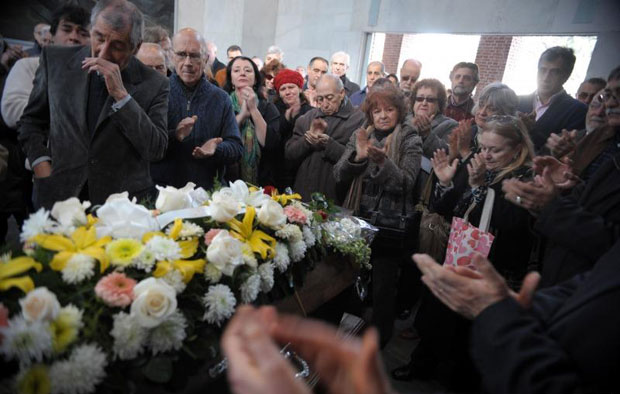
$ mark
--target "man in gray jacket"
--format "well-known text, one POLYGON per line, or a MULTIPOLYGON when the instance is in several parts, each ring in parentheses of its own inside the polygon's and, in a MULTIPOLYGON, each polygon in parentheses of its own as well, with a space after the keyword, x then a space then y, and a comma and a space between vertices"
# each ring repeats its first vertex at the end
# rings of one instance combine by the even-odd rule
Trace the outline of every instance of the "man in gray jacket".
POLYGON ((93 9, 91 19, 91 47, 48 47, 43 50, 31 97, 22 117, 19 137, 35 173, 34 189, 35 205, 50 208, 54 202, 77 196, 97 204, 103 203, 109 194, 125 191, 139 198, 147 196, 153 188, 148 162, 162 158, 167 145, 166 121, 168 88, 167 79, 141 63, 133 56, 139 48, 144 24, 141 12, 132 4, 124 0, 100 0, 93 9))

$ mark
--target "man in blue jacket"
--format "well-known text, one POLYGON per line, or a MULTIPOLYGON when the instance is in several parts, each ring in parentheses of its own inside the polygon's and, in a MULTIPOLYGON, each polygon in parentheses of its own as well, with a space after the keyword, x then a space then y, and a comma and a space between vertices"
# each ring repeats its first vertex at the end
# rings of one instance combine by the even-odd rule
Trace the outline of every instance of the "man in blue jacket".
POLYGON ((165 156, 162 160, 151 165, 153 179, 157 185, 169 185, 180 188, 190 181, 206 189, 212 188, 215 179, 223 179, 226 164, 236 163, 242 155, 242 142, 230 99, 225 92, 207 81, 204 73, 208 58, 206 44, 203 38, 194 29, 186 28, 179 31, 173 38, 173 62, 176 70, 170 77, 170 92, 168 104, 168 132, 169 142, 165 156))

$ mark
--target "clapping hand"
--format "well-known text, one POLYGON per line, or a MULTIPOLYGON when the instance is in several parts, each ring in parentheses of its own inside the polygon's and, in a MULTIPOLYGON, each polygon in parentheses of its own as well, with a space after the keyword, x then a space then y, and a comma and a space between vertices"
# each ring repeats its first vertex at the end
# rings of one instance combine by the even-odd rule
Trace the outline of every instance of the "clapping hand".
POLYGON ((473 157, 469 164, 468 163, 467 168, 469 175, 469 185, 473 188, 483 186, 486 180, 486 166, 484 158, 481 154, 477 153, 473 157))
POLYGON ((547 140, 546 146, 550 151, 552 155, 558 158, 561 158, 575 150, 577 143, 577 130, 568 131, 564 128, 560 134, 552 133, 547 140))
POLYGON ((24 51, 23 51, 21 46, 9 46, 7 45, 6 49, 0 57, 0 63, 8 70, 13 66, 16 61, 29 55, 24 51))
POLYGON ((191 134, 194 125, 197 120, 197 116, 195 114, 194 116, 185 118, 180 121, 176 128, 176 137, 178 141, 182 141, 191 134))
POLYGON ((452 163, 449 162, 449 159, 445 151, 446 150, 438 149, 431 158, 431 162, 434 172, 442 186, 449 186, 453 179, 457 169, 459 160, 455 158, 452 161, 452 163))
POLYGON ((205 142, 202 146, 198 146, 193 149, 192 155, 194 158, 201 159, 207 158, 213 156, 216 150, 217 146, 222 142, 222 138, 218 137, 216 138, 212 138, 205 142))
POLYGON ((533 168, 536 173, 542 176, 546 168, 555 187, 564 190, 568 190, 575 186, 579 179, 573 172, 568 158, 563 159, 563 161, 560 161, 554 157, 550 156, 538 156, 533 159, 533 168))
POLYGON ((327 128, 327 122, 323 119, 319 118, 315 118, 312 122, 310 130, 306 131, 305 136, 306 141, 316 149, 321 149, 325 147, 329 139, 329 137, 325 132, 327 128))
POLYGON ((366 129, 360 127, 356 134, 356 155, 354 161, 359 162, 368 159, 368 148, 370 144, 368 134, 366 129))
POLYGON ((412 122, 415 127, 420 135, 425 138, 427 136, 428 136, 431 130, 431 122, 436 115, 429 116, 425 114, 419 114, 414 117, 412 122))
POLYGON ((368 156, 373 163, 377 164, 380 168, 384 164, 387 156, 387 152, 388 148, 389 147, 385 146, 382 148, 369 144, 368 147, 368 156))
POLYGON ((290 105, 290 106, 285 112, 285 119, 290 122, 295 118, 300 111, 301 105, 298 98, 298 100, 297 101, 290 105))
POLYGON ((95 71, 99 73, 104 79, 109 94, 116 102, 126 97, 128 93, 124 87, 119 66, 115 63, 111 62, 100 57, 87 57, 82 62, 82 70, 88 70, 89 73, 95 71))
POLYGON ((460 157, 464 159, 471 153, 471 149, 470 145, 472 132, 471 127, 474 119, 469 119, 460 121, 457 127, 456 126, 448 136, 449 146, 449 159, 452 160, 455 158, 460 157))

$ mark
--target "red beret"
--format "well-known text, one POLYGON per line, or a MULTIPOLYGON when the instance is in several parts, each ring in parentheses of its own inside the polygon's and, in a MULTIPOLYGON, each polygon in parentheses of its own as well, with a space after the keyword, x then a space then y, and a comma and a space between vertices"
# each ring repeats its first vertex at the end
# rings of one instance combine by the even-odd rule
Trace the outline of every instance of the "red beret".
POLYGON ((301 74, 296 71, 289 69, 282 69, 276 74, 274 81, 274 85, 276 92, 279 92, 280 88, 283 84, 290 83, 295 84, 301 89, 303 89, 304 80, 301 74))

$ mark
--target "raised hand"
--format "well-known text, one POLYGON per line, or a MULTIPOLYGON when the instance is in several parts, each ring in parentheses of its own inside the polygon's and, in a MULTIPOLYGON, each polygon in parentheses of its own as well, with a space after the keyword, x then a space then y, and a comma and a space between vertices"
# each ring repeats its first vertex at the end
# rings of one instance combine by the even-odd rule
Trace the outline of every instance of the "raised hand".
POLYGON ((285 112, 285 116, 286 120, 290 122, 299 114, 301 106, 301 105, 298 99, 297 101, 290 105, 290 106, 285 112))
POLYGON ((434 117, 434 115, 430 117, 425 114, 417 114, 413 119, 413 124, 417 130, 419 134, 423 137, 429 136, 431 129, 431 122, 434 117))
POLYGON ((192 155, 194 158, 201 159, 207 158, 213 156, 216 150, 217 146, 222 142, 222 138, 218 137, 216 138, 212 138, 205 142, 202 146, 198 146, 193 149, 192 155))
POLYGON ((248 111, 253 111, 251 110, 257 109, 257 97, 255 93, 252 88, 248 86, 248 87, 243 88, 241 92, 244 98, 244 101, 247 106, 248 111))
POLYGON ((368 148, 370 144, 368 134, 365 128, 361 128, 357 130, 356 139, 356 155, 354 161, 360 162, 368 158, 368 148))
POLYGON ((533 159, 533 170, 541 176, 546 168, 549 173, 550 177, 555 186, 564 190, 572 188, 580 179, 574 174, 567 158, 562 161, 560 161, 554 157, 550 156, 538 156, 533 159))
POLYGON ((98 57, 88 57, 83 60, 82 65, 82 70, 88 70, 89 73, 95 71, 99 73, 104 79, 109 94, 115 101, 119 101, 127 96, 128 94, 123 84, 120 69, 118 65, 102 58, 98 57))
POLYGON ((486 166, 485 161, 482 155, 478 153, 479 154, 475 154, 470 162, 467 166, 468 174, 469 172, 469 185, 473 188, 483 186, 486 180, 486 166))
POLYGON ((472 129, 473 119, 470 119, 459 122, 457 138, 457 148, 460 155, 464 160, 471 152, 471 147, 472 129))
POLYGON ((458 159, 453 159, 451 164, 448 157, 444 150, 438 149, 431 158, 431 162, 434 172, 442 186, 449 186, 453 179, 457 169, 458 163, 458 159))
POLYGON ((552 133, 547 140, 546 146, 550 151, 552 155, 558 158, 561 158, 575 150, 577 143, 577 130, 568 131, 564 128, 560 134, 552 133))
POLYGON ((377 147, 371 144, 369 144, 368 149, 368 155, 369 159, 381 167, 385 162, 387 155, 387 151, 388 147, 386 146, 382 148, 377 147))
POLYGON ((180 121, 176 128, 176 137, 178 141, 182 141, 191 134, 194 125, 197 120, 197 116, 195 114, 194 116, 185 118, 180 121))

